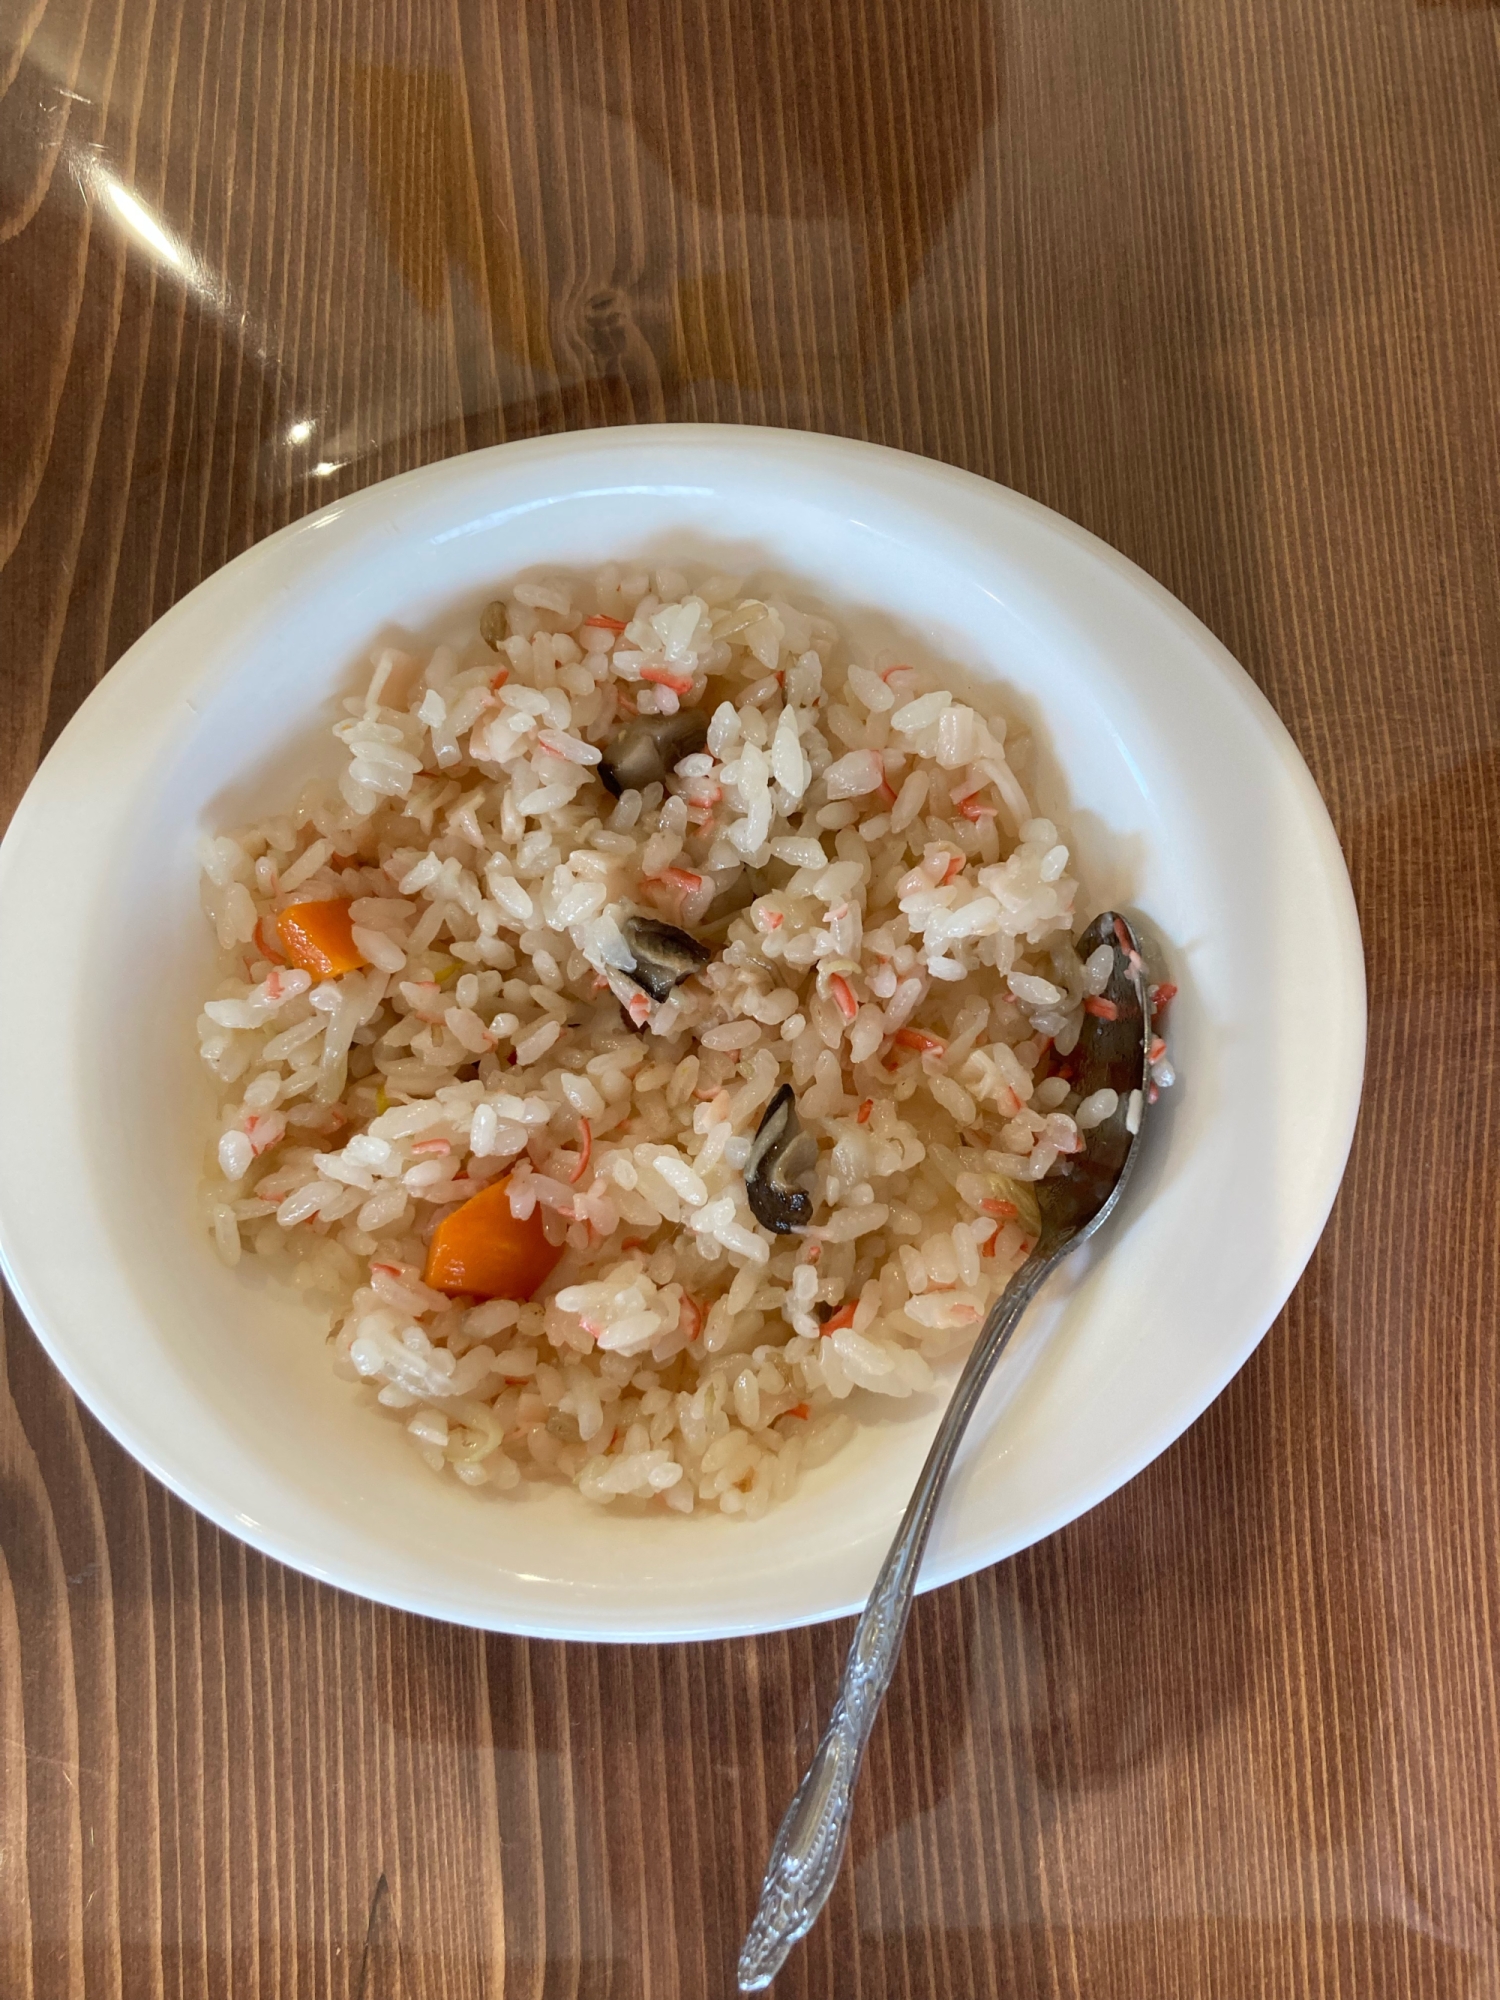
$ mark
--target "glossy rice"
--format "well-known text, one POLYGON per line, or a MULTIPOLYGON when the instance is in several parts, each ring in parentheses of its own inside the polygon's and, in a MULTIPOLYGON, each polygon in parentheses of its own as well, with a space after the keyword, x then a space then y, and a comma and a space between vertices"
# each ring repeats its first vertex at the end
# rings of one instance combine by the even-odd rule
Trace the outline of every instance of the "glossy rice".
POLYGON ((203 843, 204 904, 230 966, 198 1022, 202 1056, 223 1090, 205 1194, 205 1219, 226 1262, 254 1255, 330 1312, 332 1362, 401 1425, 432 1472, 503 1491, 526 1479, 571 1480, 589 1500, 757 1517, 851 1438, 862 1413, 930 1389, 933 1361, 964 1347, 1027 1250, 1037 1221, 1030 1187, 1114 1108, 1050 1071, 1077 1041, 1084 998, 1106 983, 1109 953, 1084 966, 1072 947, 1077 893, 1066 836, 1028 801, 1025 752, 994 708, 956 698, 941 673, 849 649, 832 622, 738 579, 614 566, 591 578, 548 573, 506 587, 469 638, 417 658, 384 650, 334 730, 348 760, 337 784, 309 784, 290 812, 203 843), (423 1284, 428 1238, 452 1208, 504 1175, 516 1216, 540 1211, 563 1260, 530 1301, 453 1299, 423 1284), (744 1172, 763 1113, 783 1084, 817 1150, 808 1225, 779 1235, 755 1219, 744 1172), (283 962, 275 918, 288 905, 344 898, 362 967, 321 982, 283 962), (659 780, 611 795, 600 766, 627 723, 693 712, 707 736, 659 780), (631 917, 666 922, 710 949, 708 962, 657 1002, 632 978, 631 917))

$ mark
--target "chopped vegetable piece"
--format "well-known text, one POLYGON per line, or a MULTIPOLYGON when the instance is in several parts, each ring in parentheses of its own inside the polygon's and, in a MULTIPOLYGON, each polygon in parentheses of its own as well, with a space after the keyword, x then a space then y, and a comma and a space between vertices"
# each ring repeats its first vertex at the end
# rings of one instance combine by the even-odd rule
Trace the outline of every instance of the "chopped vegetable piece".
MULTIPOLYGON (((713 957, 709 949, 681 930, 651 918, 629 915, 621 922, 621 933, 635 961, 624 975, 657 1002, 667 1001, 676 986, 701 969, 713 957)), ((701 877, 683 876, 696 888, 701 886, 701 877)), ((669 870, 665 873, 675 875, 683 871, 669 870)))
POLYGON ((804 1184, 812 1178, 819 1153, 815 1139, 800 1127, 792 1087, 785 1084, 773 1095, 754 1137, 744 1171, 748 1202, 757 1222, 781 1235, 808 1224, 813 1214, 813 1201, 804 1184))
POLYGON ((449 1295, 467 1295, 482 1299, 505 1298, 528 1301, 562 1257, 562 1247, 546 1241, 540 1205, 524 1221, 513 1215, 509 1200, 508 1175, 477 1194, 444 1217, 435 1230, 428 1251, 424 1277, 427 1286, 449 1295))
POLYGON ((643 789, 653 782, 665 782, 672 768, 681 760, 704 749, 707 739, 707 719, 696 710, 686 710, 671 716, 648 715, 624 724, 609 739, 597 771, 606 788, 617 797, 628 789, 643 789))
POLYGON ((281 911, 276 919, 276 928, 288 957, 297 966, 318 978, 333 978, 362 967, 368 962, 352 939, 351 903, 342 899, 293 905, 281 911))

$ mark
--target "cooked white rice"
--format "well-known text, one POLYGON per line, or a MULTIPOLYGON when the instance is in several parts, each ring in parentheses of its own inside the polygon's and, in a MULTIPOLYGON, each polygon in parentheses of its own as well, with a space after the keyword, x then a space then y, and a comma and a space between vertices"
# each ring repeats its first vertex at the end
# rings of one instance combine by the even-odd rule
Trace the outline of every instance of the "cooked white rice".
POLYGON ((287 814, 203 844, 204 906, 233 965, 198 1022, 203 1059, 224 1088, 205 1199, 208 1224, 227 1263, 248 1251, 333 1311, 335 1367, 369 1385, 433 1471, 504 1490, 526 1478, 569 1479, 591 1500, 634 1499, 756 1517, 852 1436, 866 1392, 904 1399, 931 1386, 930 1361, 966 1345, 1030 1245, 1033 1183, 1113 1109, 1045 1069, 1076 1042, 1084 999, 1108 974, 1072 949, 1076 889, 1064 836, 1031 809, 1005 723, 895 659, 849 659, 833 624, 735 580, 611 566, 591 580, 557 575, 512 584, 468 642, 415 659, 386 650, 334 731, 350 758, 338 785, 311 784, 287 814), (453 1300, 422 1283, 428 1238, 451 1208, 508 1172, 514 1214, 540 1209, 564 1258, 530 1302, 453 1300), (750 1213, 743 1170, 762 1112, 783 1083, 819 1147, 810 1227, 773 1235, 750 1213), (694 709, 709 719, 706 744, 660 782, 612 798, 599 777, 600 754, 624 719, 694 709), (317 983, 269 953, 281 909, 348 898, 363 968, 317 983), (712 961, 658 1005, 633 984, 621 918, 651 914, 713 945, 712 961))

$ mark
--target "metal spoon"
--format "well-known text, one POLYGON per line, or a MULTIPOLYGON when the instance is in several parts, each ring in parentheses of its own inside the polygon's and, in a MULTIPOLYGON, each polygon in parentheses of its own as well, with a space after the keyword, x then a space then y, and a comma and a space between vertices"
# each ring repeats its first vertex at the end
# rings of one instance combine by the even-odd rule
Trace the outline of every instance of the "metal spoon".
POLYGON ((1030 1302, 1056 1264, 1095 1232, 1116 1204, 1132 1167, 1149 1088, 1150 1016, 1139 949, 1125 919, 1106 911, 1088 927, 1077 947, 1083 959, 1107 942, 1116 959, 1098 1012, 1086 1012, 1076 1053, 1075 1086, 1081 1097, 1111 1087, 1119 1097, 1115 1112, 1085 1135, 1085 1149, 1035 1186, 1042 1222, 1037 1242, 988 1316, 949 1403, 905 1514, 855 1632, 838 1700, 821 1743, 777 1834, 756 1913, 738 1963, 739 1989, 748 1993, 765 1988, 783 1964, 792 1945, 809 1931, 833 1887, 848 1837, 855 1785, 870 1734, 893 1673, 936 1508, 963 1433, 1000 1356, 1030 1302))

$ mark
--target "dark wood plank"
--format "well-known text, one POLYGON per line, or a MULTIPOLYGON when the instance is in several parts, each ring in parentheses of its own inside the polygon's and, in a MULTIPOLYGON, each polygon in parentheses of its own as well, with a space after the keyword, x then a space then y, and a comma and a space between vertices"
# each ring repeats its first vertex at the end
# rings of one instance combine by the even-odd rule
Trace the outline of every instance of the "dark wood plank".
MULTIPOLYGON (((1216 1408, 1139 1481, 1049 1544, 923 1602, 863 1790, 851 1861, 823 1923, 777 1985, 788 1996, 1476 1998, 1500 1989, 1499 1388, 1491 1329, 1500 1255, 1494 1054, 1500 948, 1500 571, 1494 467, 1500 460, 1500 63, 1494 7, 1325 0, 535 0, 209 7, 201 0, 0 0, 0 806, 7 812, 77 702, 148 623, 237 550, 322 501, 421 461, 556 427, 686 417, 786 423, 903 444, 1018 486, 1114 541, 1201 613, 1265 687, 1307 755, 1345 841, 1370 951, 1370 1086, 1350 1173, 1326 1238, 1284 1319, 1216 1408)), ((690 2000, 725 1993, 767 1842, 835 1683, 844 1629, 640 1653, 490 1640, 368 1608, 262 1562, 170 1501, 77 1408, 11 1310, 0 1399, 0 1991, 19 2000, 268 1995, 280 2000, 690 2000)))

